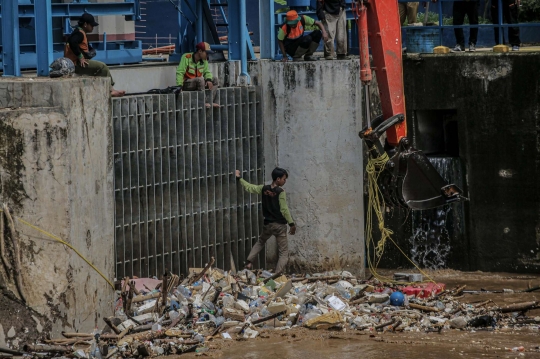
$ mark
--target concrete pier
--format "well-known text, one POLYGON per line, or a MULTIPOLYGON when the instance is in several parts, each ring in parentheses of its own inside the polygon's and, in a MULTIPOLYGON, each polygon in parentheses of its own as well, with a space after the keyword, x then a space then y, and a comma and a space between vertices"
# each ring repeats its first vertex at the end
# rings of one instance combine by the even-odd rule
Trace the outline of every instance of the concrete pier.
MULTIPOLYGON (((112 185, 112 161, 109 80, 104 78, 35 79, 3 79, 0 83, 0 147, 2 202, 7 203, 14 215, 71 244, 110 280, 114 280, 114 229, 112 185)), ((70 249, 41 232, 15 220, 16 228, 20 238, 23 290, 29 307, 42 316, 37 326, 50 328, 54 336, 58 336, 61 330, 88 332, 97 326, 102 327, 102 316, 113 314, 114 291, 100 275, 70 249)), ((23 335, 25 324, 9 316, 0 318, 0 323, 6 332, 14 322, 16 335, 23 335)), ((17 293, 14 278, 0 266, 0 277, 6 292, 17 293)), ((12 248, 8 245, 8 256, 13 257, 12 248)))

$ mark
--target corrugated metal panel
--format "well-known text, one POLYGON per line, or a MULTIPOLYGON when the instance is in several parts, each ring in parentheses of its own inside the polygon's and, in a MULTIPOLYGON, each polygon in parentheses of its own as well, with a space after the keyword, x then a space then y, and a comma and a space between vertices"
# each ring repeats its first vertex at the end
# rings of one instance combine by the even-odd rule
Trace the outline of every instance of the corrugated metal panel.
MULTIPOLYGON (((241 169, 246 180, 253 183, 263 183, 262 112, 260 87, 244 87, 219 89, 216 101, 221 107, 207 109, 204 102, 209 93, 197 92, 184 92, 179 95, 145 95, 113 99, 113 150, 114 154, 116 275, 120 278, 127 276, 161 276, 165 270, 186 274, 189 267, 203 267, 213 255, 219 268, 229 269, 231 252, 237 266, 244 260, 258 237, 262 222, 261 197, 244 192, 235 180, 234 169, 241 169)), ((264 266, 264 253, 258 260, 264 266)))

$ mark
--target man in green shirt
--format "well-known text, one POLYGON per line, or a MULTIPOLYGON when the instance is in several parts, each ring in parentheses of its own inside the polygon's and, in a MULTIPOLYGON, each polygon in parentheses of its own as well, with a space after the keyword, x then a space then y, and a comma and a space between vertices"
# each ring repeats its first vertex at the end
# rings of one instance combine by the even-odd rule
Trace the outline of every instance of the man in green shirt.
MULTIPOLYGON (((216 90, 218 86, 218 79, 213 75, 209 69, 208 60, 208 55, 213 53, 208 43, 204 42, 201 42, 196 45, 196 51, 193 53, 187 53, 183 55, 177 68, 176 75, 176 84, 180 87, 182 91, 201 91, 208 89, 212 91, 213 101, 217 94, 216 90)), ((214 104, 214 106, 220 106, 215 104, 214 104)))
POLYGON ((253 185, 242 179, 240 171, 236 169, 236 177, 248 193, 262 194, 262 203, 264 222, 263 231, 258 241, 251 250, 247 260, 246 268, 250 269, 258 253, 264 248, 265 244, 270 237, 275 236, 277 241, 279 255, 275 273, 281 273, 285 270, 288 260, 287 224, 290 226, 289 234, 294 235, 296 231, 295 225, 287 205, 286 196, 285 191, 281 188, 286 182, 288 175, 287 171, 281 168, 277 167, 272 172, 272 184, 268 185, 253 185))
POLYGON ((324 42, 328 41, 328 36, 324 26, 320 21, 315 21, 314 19, 304 15, 300 16, 294 9, 286 13, 286 22, 279 28, 277 37, 279 46, 282 53, 284 62, 288 61, 287 55, 290 55, 294 61, 300 61, 304 55, 304 61, 314 61, 319 60, 313 56, 322 38, 324 42), (313 26, 317 26, 321 30, 316 30, 307 35, 304 34, 306 26, 313 26))

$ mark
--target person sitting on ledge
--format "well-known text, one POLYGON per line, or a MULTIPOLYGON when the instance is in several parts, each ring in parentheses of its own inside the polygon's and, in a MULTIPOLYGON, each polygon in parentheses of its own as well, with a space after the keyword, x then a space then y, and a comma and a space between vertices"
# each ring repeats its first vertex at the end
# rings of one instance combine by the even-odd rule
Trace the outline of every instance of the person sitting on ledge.
POLYGON ((114 82, 109 69, 105 63, 90 59, 95 56, 96 52, 89 44, 86 34, 91 33, 98 24, 95 20, 93 15, 88 13, 84 13, 78 22, 78 26, 74 30, 69 37, 64 49, 64 57, 69 58, 75 65, 75 73, 81 75, 107 77, 111 78, 111 87, 110 92, 112 97, 121 97, 125 95, 125 91, 114 90, 114 82))
MULTIPOLYGON (((218 83, 218 79, 213 75, 209 69, 208 59, 208 55, 214 53, 211 49, 209 44, 205 42, 201 42, 196 45, 196 51, 192 53, 187 53, 183 55, 177 68, 176 75, 176 84, 183 91, 201 91, 208 89, 212 91, 212 100, 214 101, 217 94, 218 83)), ((219 104, 214 103, 213 107, 219 107, 219 104)), ((206 103, 207 108, 211 106, 206 103)))
POLYGON ((283 55, 282 61, 288 61, 287 55, 290 55, 294 61, 301 61, 303 56, 305 61, 315 61, 319 59, 312 55, 317 49, 322 38, 326 44, 328 40, 328 36, 324 26, 320 21, 315 21, 314 19, 304 15, 300 16, 294 9, 286 13, 286 21, 279 29, 277 37, 279 46, 283 55), (316 30, 307 35, 304 34, 306 25, 309 26, 315 25, 321 30, 316 30))

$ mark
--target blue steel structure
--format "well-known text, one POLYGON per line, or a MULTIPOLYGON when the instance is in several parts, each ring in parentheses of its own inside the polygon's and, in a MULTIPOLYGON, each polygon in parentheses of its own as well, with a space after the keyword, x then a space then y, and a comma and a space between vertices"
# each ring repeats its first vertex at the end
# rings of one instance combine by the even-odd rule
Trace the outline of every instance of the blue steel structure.
MULTIPOLYGON (((228 60, 237 60, 241 62, 241 71, 236 83, 241 86, 249 85, 251 81, 247 69, 247 59, 256 60, 248 31, 246 17, 246 0, 228 0, 227 2, 219 0, 177 0, 173 2, 178 12, 178 34, 174 53, 170 55, 169 61, 178 61, 183 53, 194 51, 196 44, 202 41, 210 43, 213 50, 221 51, 228 51, 228 60), (220 44, 216 25, 228 27, 228 37, 227 44, 220 44), (213 20, 210 9, 212 7, 218 7, 224 23, 216 24, 213 20), (225 14, 224 7, 228 8, 228 21, 225 14)), ((212 56, 214 60, 224 59, 223 55, 212 56)))
MULTIPOLYGON (((97 16, 122 15, 129 21, 140 19, 140 13, 139 0, 124 0, 124 2, 108 3, 91 3, 86 0, 75 0, 71 3, 54 3, 50 0, 1 0, 0 17, 2 24, 2 60, 3 76, 20 76, 22 68, 37 68, 38 76, 49 76, 49 64, 56 58, 63 56, 63 42, 54 44, 52 22, 54 18, 64 18, 64 33, 71 33, 70 18, 79 18, 85 11, 97 16), (34 21, 35 35, 33 44, 21 46, 20 41, 19 24, 21 20, 28 22, 34 21)), ((106 34, 104 34, 104 41, 91 45, 99 51, 95 59, 110 64, 134 63, 142 61, 142 48, 139 41, 116 41, 112 43, 106 43, 106 34)))
MULTIPOLYGON (((281 59, 282 56, 277 46, 276 39, 277 30, 280 25, 284 23, 285 13, 276 14, 274 0, 259 0, 260 18, 260 59, 281 59)), ((443 25, 443 15, 442 2, 452 2, 461 0, 438 0, 437 5, 439 20, 439 24, 430 26, 407 26, 402 29, 439 29, 439 44, 442 45, 443 33, 445 29, 452 30, 455 28, 469 28, 471 25, 443 25)), ((479 28, 499 28, 499 43, 503 43, 503 29, 510 27, 540 27, 540 23, 503 24, 503 12, 502 0, 490 0, 493 1, 498 1, 498 20, 499 24, 480 24, 475 26, 479 28)), ((299 14, 307 15, 316 18, 315 6, 316 4, 315 0, 287 0, 288 7, 292 9, 296 9, 299 14)), ((357 53, 358 36, 355 22, 353 21, 350 36, 350 53, 357 53)), ((354 16, 351 10, 350 5, 353 0, 346 0, 347 6, 346 12, 348 20, 354 20, 354 16)), ((398 0, 399 3, 414 2, 419 0, 398 0)))

